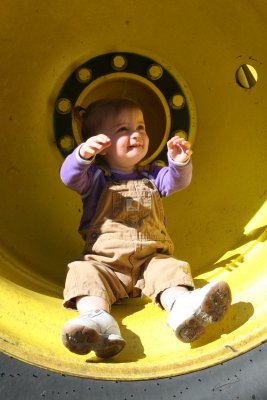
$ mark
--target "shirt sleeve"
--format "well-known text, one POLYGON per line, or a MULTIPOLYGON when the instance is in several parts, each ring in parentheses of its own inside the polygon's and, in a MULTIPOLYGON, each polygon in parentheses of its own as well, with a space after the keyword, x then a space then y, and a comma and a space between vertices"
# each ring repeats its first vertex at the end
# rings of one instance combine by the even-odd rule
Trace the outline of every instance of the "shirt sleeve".
POLYGON ((60 171, 60 177, 63 183, 69 188, 77 192, 82 195, 88 192, 93 176, 94 170, 93 165, 94 158, 87 160, 83 159, 79 154, 79 149, 81 145, 80 145, 69 155, 67 156, 62 165, 60 171))
POLYGON ((185 164, 179 164, 174 162, 168 154, 168 166, 164 167, 158 167, 154 165, 151 172, 153 177, 153 182, 158 189, 161 196, 164 197, 168 196, 185 188, 190 184, 192 177, 192 162, 190 158, 185 164))

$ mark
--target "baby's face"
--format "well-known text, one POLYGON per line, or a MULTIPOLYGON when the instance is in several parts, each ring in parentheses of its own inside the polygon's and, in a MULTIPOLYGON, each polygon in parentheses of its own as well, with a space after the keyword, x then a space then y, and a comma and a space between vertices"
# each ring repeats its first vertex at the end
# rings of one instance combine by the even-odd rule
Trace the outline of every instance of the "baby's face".
POLYGON ((127 173, 128 172, 132 172, 135 168, 136 164, 140 162, 144 158, 147 153, 149 144, 149 139, 146 132, 143 114, 140 109, 124 109, 116 116, 107 118, 102 127, 103 133, 110 137, 111 141, 111 145, 106 150, 104 157, 112 169, 127 173))

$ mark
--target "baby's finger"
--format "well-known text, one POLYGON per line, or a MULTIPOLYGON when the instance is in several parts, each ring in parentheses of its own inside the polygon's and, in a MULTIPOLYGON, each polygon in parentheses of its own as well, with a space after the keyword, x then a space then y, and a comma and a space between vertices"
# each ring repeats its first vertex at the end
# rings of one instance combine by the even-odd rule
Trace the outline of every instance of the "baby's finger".
POLYGON ((176 136, 174 139, 174 141, 175 143, 179 143, 183 145, 190 145, 190 142, 184 138, 182 137, 176 136))
POLYGON ((102 143, 97 141, 92 138, 91 139, 91 140, 86 142, 83 146, 83 148, 85 151, 92 152, 100 151, 103 147, 103 145, 102 143))
POLYGON ((181 144, 182 143, 187 141, 185 139, 178 136, 175 136, 171 138, 168 142, 168 144, 173 145, 181 144))
POLYGON ((100 135, 93 136, 88 139, 87 138, 86 144, 90 145, 94 143, 96 143, 105 144, 110 142, 110 138, 105 135, 100 134, 100 135))
POLYGON ((110 142, 110 138, 106 135, 104 134, 100 134, 96 136, 95 135, 96 140, 102 143, 108 143, 110 142))
POLYGON ((111 146, 111 142, 109 139, 109 141, 102 143, 101 144, 102 149, 105 149, 111 146))
POLYGON ((167 146, 168 148, 172 148, 175 144, 177 140, 177 139, 176 135, 175 137, 173 137, 167 142, 167 146))
POLYGON ((101 143, 97 142, 93 142, 89 147, 90 149, 90 147, 97 150, 100 150, 105 146, 101 143))
POLYGON ((183 148, 188 149, 192 148, 191 147, 191 143, 188 141, 184 139, 182 139, 180 140, 175 142, 175 145, 180 146, 183 148))

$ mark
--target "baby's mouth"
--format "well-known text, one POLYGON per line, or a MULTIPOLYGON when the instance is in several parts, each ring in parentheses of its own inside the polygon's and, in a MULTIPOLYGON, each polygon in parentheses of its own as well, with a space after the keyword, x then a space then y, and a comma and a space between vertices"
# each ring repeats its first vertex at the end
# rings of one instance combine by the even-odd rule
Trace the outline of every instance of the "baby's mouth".
POLYGON ((134 143, 136 144, 129 145, 128 148, 130 150, 136 148, 143 148, 143 144, 141 143, 134 143))

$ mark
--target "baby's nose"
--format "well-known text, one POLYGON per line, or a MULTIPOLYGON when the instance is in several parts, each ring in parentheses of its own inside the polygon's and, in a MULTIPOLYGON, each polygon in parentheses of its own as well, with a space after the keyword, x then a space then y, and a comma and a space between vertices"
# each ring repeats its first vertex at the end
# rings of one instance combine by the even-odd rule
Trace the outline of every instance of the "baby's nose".
POLYGON ((139 132, 134 130, 133 132, 132 130, 131 136, 134 140, 135 139, 139 137, 139 132))

